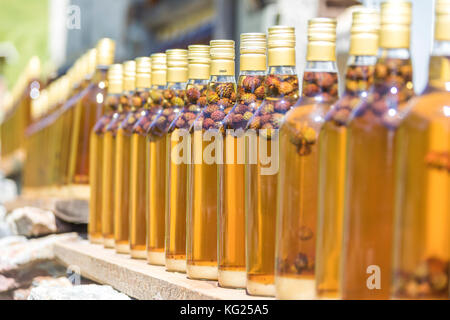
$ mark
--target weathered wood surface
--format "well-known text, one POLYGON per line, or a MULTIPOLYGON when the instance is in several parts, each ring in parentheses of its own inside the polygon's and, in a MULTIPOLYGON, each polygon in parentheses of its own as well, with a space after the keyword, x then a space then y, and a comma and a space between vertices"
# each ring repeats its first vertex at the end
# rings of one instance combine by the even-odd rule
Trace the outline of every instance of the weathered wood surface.
POLYGON ((85 240, 60 243, 55 245, 55 257, 66 266, 71 266, 72 270, 80 270, 82 276, 99 283, 110 285, 116 289, 132 297, 139 299, 224 299, 228 300, 259 299, 264 298, 248 296, 243 289, 232 289, 220 288, 215 281, 188 280, 185 274, 164 271, 165 267, 148 265, 145 260, 131 259, 128 255, 118 254, 112 249, 105 249, 100 245, 94 245, 85 240))

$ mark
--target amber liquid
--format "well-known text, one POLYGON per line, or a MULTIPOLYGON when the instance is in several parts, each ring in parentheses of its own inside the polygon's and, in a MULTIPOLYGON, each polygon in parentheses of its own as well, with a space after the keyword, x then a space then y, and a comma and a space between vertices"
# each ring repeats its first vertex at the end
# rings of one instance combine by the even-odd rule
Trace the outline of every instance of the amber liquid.
POLYGON ((361 64, 353 63, 348 66, 346 77, 346 89, 341 99, 334 105, 325 117, 325 121, 319 136, 319 159, 320 163, 319 178, 318 217, 317 226, 316 261, 315 271, 317 295, 322 298, 338 298, 339 294, 341 253, 342 249, 345 176, 347 133, 346 124, 354 107, 359 103, 361 97, 365 96, 373 81, 375 57, 355 57, 356 63, 360 60, 361 64))
POLYGON ((113 246, 114 240, 114 205, 115 193, 114 182, 116 146, 116 138, 112 131, 107 131, 104 136, 103 147, 103 159, 102 184, 102 216, 101 220, 102 226, 102 233, 105 245, 109 247, 113 246))
MULTIPOLYGON (((276 202, 272 200, 275 199, 277 191, 277 184, 278 174, 270 175, 261 175, 262 166, 258 155, 256 164, 250 164, 246 160, 246 179, 252 182, 248 184, 246 192, 248 211, 246 227, 247 231, 247 278, 248 282, 255 282, 262 285, 274 285, 275 254, 275 236, 276 214, 276 202)), ((267 144, 269 158, 273 151, 272 141, 268 139, 267 144)), ((257 154, 260 154, 259 149, 260 139, 266 139, 259 136, 257 138, 257 154)), ((250 294, 254 293, 247 288, 250 294)), ((250 159, 247 155, 246 159, 250 159)), ((248 147, 245 151, 248 152, 248 147)))
MULTIPOLYGON (((188 240, 187 247, 187 265, 198 266, 217 267, 217 169, 217 164, 208 164, 204 162, 196 163, 191 164, 192 172, 192 206, 189 211, 188 222, 188 234, 192 237, 188 240)), ((214 138, 210 141, 203 141, 202 136, 202 131, 196 131, 193 136, 193 156, 198 155, 202 155, 206 148, 210 143, 214 143, 214 138)))
POLYGON ((115 159, 114 188, 114 200, 114 217, 115 221, 114 230, 116 249, 122 252, 129 250, 120 249, 126 247, 131 243, 129 238, 130 232, 130 165, 131 137, 123 129, 119 128, 117 133, 115 151, 112 155, 115 159))
POLYGON ((70 160, 70 174, 72 183, 79 184, 89 184, 89 155, 90 133, 93 127, 102 114, 103 110, 103 101, 106 92, 106 88, 100 88, 98 84, 106 78, 106 70, 98 69, 95 73, 92 82, 89 86, 88 92, 78 101, 74 111, 73 133, 71 145, 70 160))
POLYGON ((165 211, 166 206, 165 202, 166 180, 166 143, 165 139, 159 139, 155 141, 148 141, 147 146, 149 161, 148 173, 147 177, 148 181, 148 225, 149 229, 148 236, 148 251, 159 253, 164 252, 165 248, 165 211))
MULTIPOLYGON (((166 157, 168 162, 167 172, 167 176, 170 181, 166 181, 166 186, 170 195, 167 211, 166 232, 166 259, 186 260, 186 221, 187 199, 187 176, 188 164, 185 160, 178 163, 171 161, 171 151, 178 150, 177 146, 181 141, 180 133, 184 129, 176 129, 165 137, 167 147, 166 149, 167 153, 166 157)), ((184 157, 182 153, 178 156, 184 157)), ((188 152, 188 150, 183 150, 183 152, 188 152)))
POLYGON ((344 203, 345 174, 347 130, 345 126, 338 126, 332 122, 326 122, 323 127, 320 137, 319 148, 320 169, 319 174, 319 190, 318 210, 324 215, 318 220, 318 225, 316 257, 316 284, 318 297, 335 298, 338 296, 340 269, 340 258, 342 246, 342 235, 344 203))
MULTIPOLYGON (((450 145, 450 122, 449 116, 444 110, 450 101, 450 93, 443 90, 436 90, 432 87, 423 95, 411 101, 412 109, 406 116, 398 132, 397 148, 397 158, 399 162, 399 171, 397 175, 396 230, 393 271, 393 280, 392 293, 394 298, 413 299, 448 299, 449 276, 450 240, 449 232, 450 228, 450 169, 449 165, 450 145)), ((433 57, 431 64, 440 65, 438 59, 433 57)))
POLYGON ((146 202, 146 174, 145 176, 147 159, 146 144, 145 137, 134 133, 131 137, 131 161, 130 166, 131 172, 130 181, 130 244, 132 252, 138 251, 143 253, 143 255, 139 255, 140 258, 146 258, 146 202))
POLYGON ((243 159, 239 159, 238 156, 245 157, 245 136, 237 137, 228 133, 225 138, 224 153, 226 156, 225 163, 221 166, 223 177, 222 185, 219 185, 219 191, 223 196, 219 219, 219 270, 246 272, 245 262, 245 165, 243 159), (227 152, 227 148, 233 151, 234 157, 229 157, 232 153, 227 152))
POLYGON ((395 110, 402 109, 402 104, 412 95, 411 72, 410 63, 406 60, 394 60, 386 62, 380 58, 376 68, 376 83, 369 96, 380 97, 371 103, 364 103, 355 110, 355 116, 348 125, 348 134, 344 215, 344 233, 342 263, 342 299, 388 299, 390 294, 392 251, 395 187, 395 173, 396 125, 395 110), (386 73, 378 71, 389 65, 388 77, 393 74, 396 78, 395 82, 389 82, 387 77, 383 79, 380 75, 386 73), (407 71, 407 76, 400 74, 401 67, 407 71), (397 92, 397 95, 389 95, 389 92, 397 92))
POLYGON ((91 135, 90 152, 90 170, 91 174, 90 185, 89 217, 88 231, 91 242, 99 242, 102 237, 102 186, 103 144, 104 137, 93 132, 91 135))

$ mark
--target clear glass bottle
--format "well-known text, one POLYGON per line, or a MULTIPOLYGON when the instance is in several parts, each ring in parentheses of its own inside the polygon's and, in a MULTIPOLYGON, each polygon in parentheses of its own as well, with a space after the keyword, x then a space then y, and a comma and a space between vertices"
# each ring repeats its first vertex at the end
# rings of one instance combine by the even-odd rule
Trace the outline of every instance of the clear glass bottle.
POLYGON ((206 45, 192 45, 188 47, 188 80, 186 88, 185 104, 169 127, 166 137, 167 166, 166 181, 167 186, 166 199, 166 223, 165 242, 166 266, 167 270, 185 272, 186 268, 186 228, 187 196, 187 174, 188 166, 190 162, 191 148, 189 129, 204 105, 206 105, 206 96, 207 86, 210 74, 210 47, 206 45))
POLYGON ((102 221, 102 200, 104 191, 111 188, 104 188, 103 183, 103 168, 105 164, 103 156, 103 148, 106 129, 116 113, 119 107, 120 99, 123 89, 123 69, 121 64, 114 64, 109 67, 107 76, 108 84, 108 93, 105 99, 105 113, 96 123, 91 134, 90 140, 90 170, 91 174, 90 183, 90 190, 91 194, 89 204, 89 215, 88 234, 90 243, 103 244, 102 221))
POLYGON ((398 131, 396 152, 399 171, 396 177, 396 202, 393 264, 391 294, 394 299, 449 299, 450 217, 450 104, 450 0, 436 0, 435 41, 430 63, 429 83, 424 93, 410 101, 407 108, 398 131))
POLYGON ((150 109, 145 121, 139 131, 145 129, 144 134, 139 134, 140 138, 135 138, 136 144, 140 145, 138 157, 147 157, 144 164, 139 171, 145 172, 146 186, 147 236, 147 260, 150 264, 161 265, 165 265, 165 189, 160 186, 165 184, 165 164, 163 164, 160 154, 165 154, 165 145, 161 143, 157 144, 146 140, 147 133, 155 119, 160 116, 166 103, 163 94, 167 84, 167 58, 165 53, 156 53, 151 56, 152 60, 152 87, 150 91, 150 97, 149 101, 150 109), (139 152, 145 151, 144 156, 139 152))
MULTIPOLYGON (((148 171, 149 175, 148 177, 150 185, 149 190, 149 207, 151 217, 160 220, 152 227, 152 221, 148 221, 151 229, 159 228, 154 235, 159 235, 163 252, 165 247, 165 233, 167 229, 167 215, 168 205, 166 201, 166 194, 168 191, 168 165, 166 139, 169 131, 169 127, 184 106, 186 84, 188 75, 187 64, 187 50, 183 49, 172 49, 166 51, 167 63, 167 87, 163 90, 162 101, 162 109, 158 114, 147 132, 149 144, 149 153, 150 159, 148 171)), ((167 256, 166 254, 165 265, 167 270, 172 271, 182 271, 171 261, 167 261, 167 256)))
POLYGON ((393 220, 394 211, 395 153, 395 138, 399 121, 399 111, 413 94, 412 71, 409 48, 411 13, 411 3, 404 1, 388 1, 381 5, 380 50, 379 57, 376 65, 374 83, 366 99, 362 100, 352 112, 348 124, 346 178, 346 186, 344 198, 344 233, 341 274, 341 290, 343 299, 388 299, 391 280, 393 220))
MULTIPOLYGON (((149 92, 151 84, 151 59, 148 57, 135 58, 136 64, 136 74, 135 91, 131 99, 132 109, 122 123, 118 134, 123 136, 123 152, 127 155, 120 155, 122 167, 120 170, 118 163, 116 168, 117 172, 122 171, 123 186, 121 190, 116 189, 116 192, 121 192, 122 219, 128 218, 127 222, 122 224, 127 226, 129 230, 129 249, 132 258, 147 259, 146 240, 146 222, 145 177, 145 138, 141 146, 135 144, 136 138, 135 129, 141 118, 148 116, 148 108, 149 92), (143 154, 144 158, 136 157, 136 154, 143 154)), ((144 123, 141 121, 138 128, 144 123)))
POLYGON ((81 198, 89 198, 89 166, 90 134, 93 127, 103 113, 103 103, 107 88, 106 75, 108 67, 114 61, 115 42, 107 38, 102 38, 97 45, 96 70, 86 91, 76 103, 74 114, 70 152, 69 165, 69 178, 71 182, 71 192, 81 198))
MULTIPOLYGON (((131 133, 132 127, 136 121, 137 108, 133 103, 133 97, 135 93, 136 85, 136 62, 133 60, 123 62, 123 99, 128 100, 122 104, 126 113, 118 125, 116 140, 115 151, 113 155, 115 157, 114 164, 114 198, 112 198, 114 214, 114 228, 115 250, 119 253, 130 253, 130 222, 131 218, 130 213, 130 175, 131 133)), ((136 257, 135 253, 131 252, 132 258, 136 257)))
MULTIPOLYGON (((108 125, 106 126, 103 143, 102 188, 102 225, 103 243, 106 248, 115 248, 116 235, 116 227, 118 215, 115 210, 118 194, 116 194, 116 183, 122 183, 121 179, 116 176, 116 166, 118 158, 117 155, 118 149, 117 136, 120 125, 124 120, 131 109, 131 98, 134 85, 128 84, 128 88, 125 87, 125 78, 129 76, 129 69, 135 68, 134 61, 126 61, 122 64, 123 74, 123 88, 122 93, 119 99, 119 106, 108 125)), ((123 220, 119 222, 124 223, 123 220)))
POLYGON ((319 160, 319 154, 318 137, 324 123, 325 116, 338 97, 338 78, 335 53, 336 23, 335 19, 321 18, 315 18, 308 21, 308 31, 307 62, 303 77, 302 96, 296 104, 286 115, 280 128, 279 137, 279 163, 277 205, 277 220, 275 280, 276 290, 276 298, 281 299, 315 299, 315 273, 314 275, 318 194, 319 160))
POLYGON ((193 159, 188 170, 188 194, 190 194, 187 216, 187 264, 186 269, 188 277, 192 279, 198 279, 217 280, 217 228, 218 200, 217 164, 223 161, 222 133, 218 130, 221 122, 236 102, 235 57, 234 40, 212 40, 210 44, 211 66, 211 74, 207 90, 207 105, 197 117, 191 130, 192 134, 192 151, 193 159))
POLYGON ((266 70, 266 35, 262 33, 243 33, 240 40, 240 72, 237 90, 237 102, 225 118, 219 131, 223 133, 223 145, 224 163, 217 164, 218 170, 218 193, 220 206, 218 208, 218 280, 220 286, 234 288, 246 288, 246 283, 245 224, 245 128, 248 121, 259 107, 265 95, 264 83, 266 70))
POLYGON ((353 21, 351 31, 350 56, 348 60, 345 82, 345 90, 338 102, 333 105, 327 114, 319 136, 319 184, 316 250, 315 275, 317 296, 321 298, 337 298, 339 290, 339 277, 340 259, 342 248, 342 236, 344 202, 346 147, 347 130, 346 125, 351 112, 361 99, 367 97, 368 91, 373 83, 374 72, 378 47, 379 16, 378 11, 371 9, 359 9, 353 13, 353 21))
POLYGON ((274 276, 275 264, 276 202, 278 183, 278 144, 277 133, 283 117, 298 100, 298 79, 295 67, 295 31, 293 27, 279 26, 269 27, 268 38, 268 71, 265 80, 265 96, 264 100, 246 126, 248 137, 246 149, 245 172, 246 211, 246 245, 247 293, 251 295, 275 296, 274 276), (251 133, 255 133, 252 138, 251 133))

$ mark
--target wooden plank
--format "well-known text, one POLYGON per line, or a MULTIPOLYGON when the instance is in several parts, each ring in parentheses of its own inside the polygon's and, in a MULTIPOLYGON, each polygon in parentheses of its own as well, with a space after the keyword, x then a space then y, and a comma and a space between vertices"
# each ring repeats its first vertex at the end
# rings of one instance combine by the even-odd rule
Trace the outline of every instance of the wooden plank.
POLYGON ((72 266, 73 270, 80 270, 82 276, 102 284, 107 284, 124 293, 136 299, 166 299, 170 300, 181 299, 213 299, 222 300, 265 299, 261 297, 254 297, 247 295, 243 289, 232 289, 220 288, 215 281, 188 280, 185 274, 164 271, 165 267, 148 265, 144 260, 131 259, 128 255, 118 254, 112 249, 106 249, 99 245, 94 245, 85 240, 75 241, 56 244, 54 249, 55 255, 60 262, 66 266, 72 266))

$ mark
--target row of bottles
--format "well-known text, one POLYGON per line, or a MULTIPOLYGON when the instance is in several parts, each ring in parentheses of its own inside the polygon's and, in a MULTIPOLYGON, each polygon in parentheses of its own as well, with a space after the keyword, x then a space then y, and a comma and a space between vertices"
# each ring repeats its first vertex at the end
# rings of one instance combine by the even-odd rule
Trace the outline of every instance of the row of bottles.
POLYGON ((3 116, 0 128, 0 132, 2 141, 1 146, 1 157, 5 158, 25 149, 26 131, 27 127, 32 123, 32 101, 39 97, 42 84, 39 80, 41 71, 39 58, 32 57, 14 85, 9 96, 5 96, 3 100, 2 110, 3 116))
POLYGON ((107 87, 106 72, 114 57, 114 42, 107 38, 100 40, 96 48, 88 50, 67 72, 41 91, 39 96, 33 100, 31 107, 32 124, 26 129, 26 156, 24 172, 24 190, 30 194, 38 192, 43 186, 49 195, 67 196, 88 199, 89 195, 89 162, 90 132, 94 124, 103 113, 104 97, 107 87))
POLYGON ((436 0, 435 48, 430 63, 430 79, 427 91, 414 97, 410 53, 411 2, 398 0, 382 3, 381 14, 371 9, 360 9, 353 14, 350 53, 345 78, 345 90, 339 95, 335 52, 336 20, 316 17, 308 22, 306 67, 300 93, 295 58, 295 31, 293 27, 273 26, 265 33, 244 33, 240 40, 240 74, 236 83, 234 40, 212 40, 209 45, 192 45, 186 49, 173 49, 113 65, 114 43, 108 39, 101 40, 95 51, 88 52, 91 64, 80 78, 80 64, 43 93, 33 104, 35 122, 30 128, 27 142, 26 187, 69 185, 73 196, 86 193, 85 185, 90 184, 89 240, 154 265, 164 265, 167 271, 185 272, 190 279, 217 280, 221 287, 246 288, 248 294, 289 299, 331 298, 354 299, 418 298, 449 298, 450 216, 449 203, 450 32, 450 0, 436 0))

